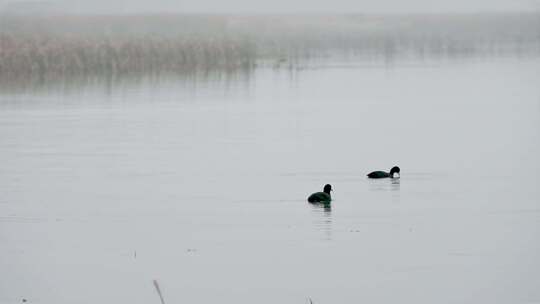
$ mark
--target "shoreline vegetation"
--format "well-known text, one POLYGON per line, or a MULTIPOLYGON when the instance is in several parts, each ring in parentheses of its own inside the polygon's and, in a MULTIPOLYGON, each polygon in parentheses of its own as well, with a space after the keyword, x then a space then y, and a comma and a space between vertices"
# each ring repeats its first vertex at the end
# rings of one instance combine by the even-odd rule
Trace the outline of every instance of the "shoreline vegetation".
POLYGON ((359 60, 388 62, 406 59, 424 60, 472 58, 482 56, 540 56, 540 13, 511 13, 505 14, 407 15, 384 16, 368 15, 268 15, 252 16, 230 15, 183 15, 179 14, 115 16, 111 15, 0 15, 0 82, 33 79, 41 80, 71 77, 75 75, 96 76, 149 75, 163 73, 191 74, 212 71, 228 72, 252 69, 257 66, 283 67, 294 68, 309 60, 324 60, 330 58, 345 58, 359 60))

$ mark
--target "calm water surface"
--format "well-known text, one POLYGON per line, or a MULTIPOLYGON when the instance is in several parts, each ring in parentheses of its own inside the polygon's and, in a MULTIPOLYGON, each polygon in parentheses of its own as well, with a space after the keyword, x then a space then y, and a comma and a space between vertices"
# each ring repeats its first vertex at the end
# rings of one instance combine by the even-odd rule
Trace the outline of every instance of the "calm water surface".
POLYGON ((0 303, 73 303, 160 303, 151 280, 158 280, 166 303, 309 303, 385 303, 540 303, 540 59, 489 59, 476 61, 382 65, 348 64, 311 66, 301 70, 259 69, 248 75, 186 79, 166 79, 2 89, 0 100, 0 303), (309 205, 305 200, 311 192, 320 191, 326 182, 335 186, 332 206, 309 205), (387 170, 397 163, 402 169, 401 180, 367 180, 364 175, 375 168, 387 170))

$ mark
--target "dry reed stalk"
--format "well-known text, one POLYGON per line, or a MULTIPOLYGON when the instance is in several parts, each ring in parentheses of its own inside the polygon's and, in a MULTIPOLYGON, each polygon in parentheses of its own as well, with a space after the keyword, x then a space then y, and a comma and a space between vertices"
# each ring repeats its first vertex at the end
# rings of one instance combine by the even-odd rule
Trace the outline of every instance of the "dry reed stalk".
POLYGON ((163 297, 158 283, 157 280, 153 280, 153 283, 160 298, 161 304, 165 304, 164 299, 163 297))

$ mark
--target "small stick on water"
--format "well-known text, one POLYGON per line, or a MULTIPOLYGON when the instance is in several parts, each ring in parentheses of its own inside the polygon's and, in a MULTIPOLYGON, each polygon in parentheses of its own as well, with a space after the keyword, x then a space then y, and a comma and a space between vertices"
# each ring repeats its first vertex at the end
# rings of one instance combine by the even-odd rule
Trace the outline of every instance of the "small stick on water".
POLYGON ((313 304, 313 302, 311 298, 309 297, 308 297, 310 304, 313 304))
POLYGON ((160 298, 161 302, 161 304, 165 304, 164 299, 160 290, 159 284, 158 284, 157 280, 153 280, 153 283, 160 298))

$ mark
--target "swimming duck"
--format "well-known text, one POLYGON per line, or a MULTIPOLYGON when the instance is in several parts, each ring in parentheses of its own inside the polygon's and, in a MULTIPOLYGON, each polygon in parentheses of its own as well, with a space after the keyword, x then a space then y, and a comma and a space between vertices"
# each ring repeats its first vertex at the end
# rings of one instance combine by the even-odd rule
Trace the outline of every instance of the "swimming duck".
POLYGON ((397 172, 398 175, 400 175, 400 168, 396 166, 394 166, 390 171, 389 173, 382 171, 375 171, 368 174, 366 175, 370 178, 387 178, 389 177, 394 178, 394 176, 397 172))
POLYGON ((331 196, 330 192, 332 191, 332 187, 329 183, 324 186, 323 192, 318 192, 311 194, 308 198, 308 202, 312 203, 323 202, 330 202, 331 200, 331 196))

